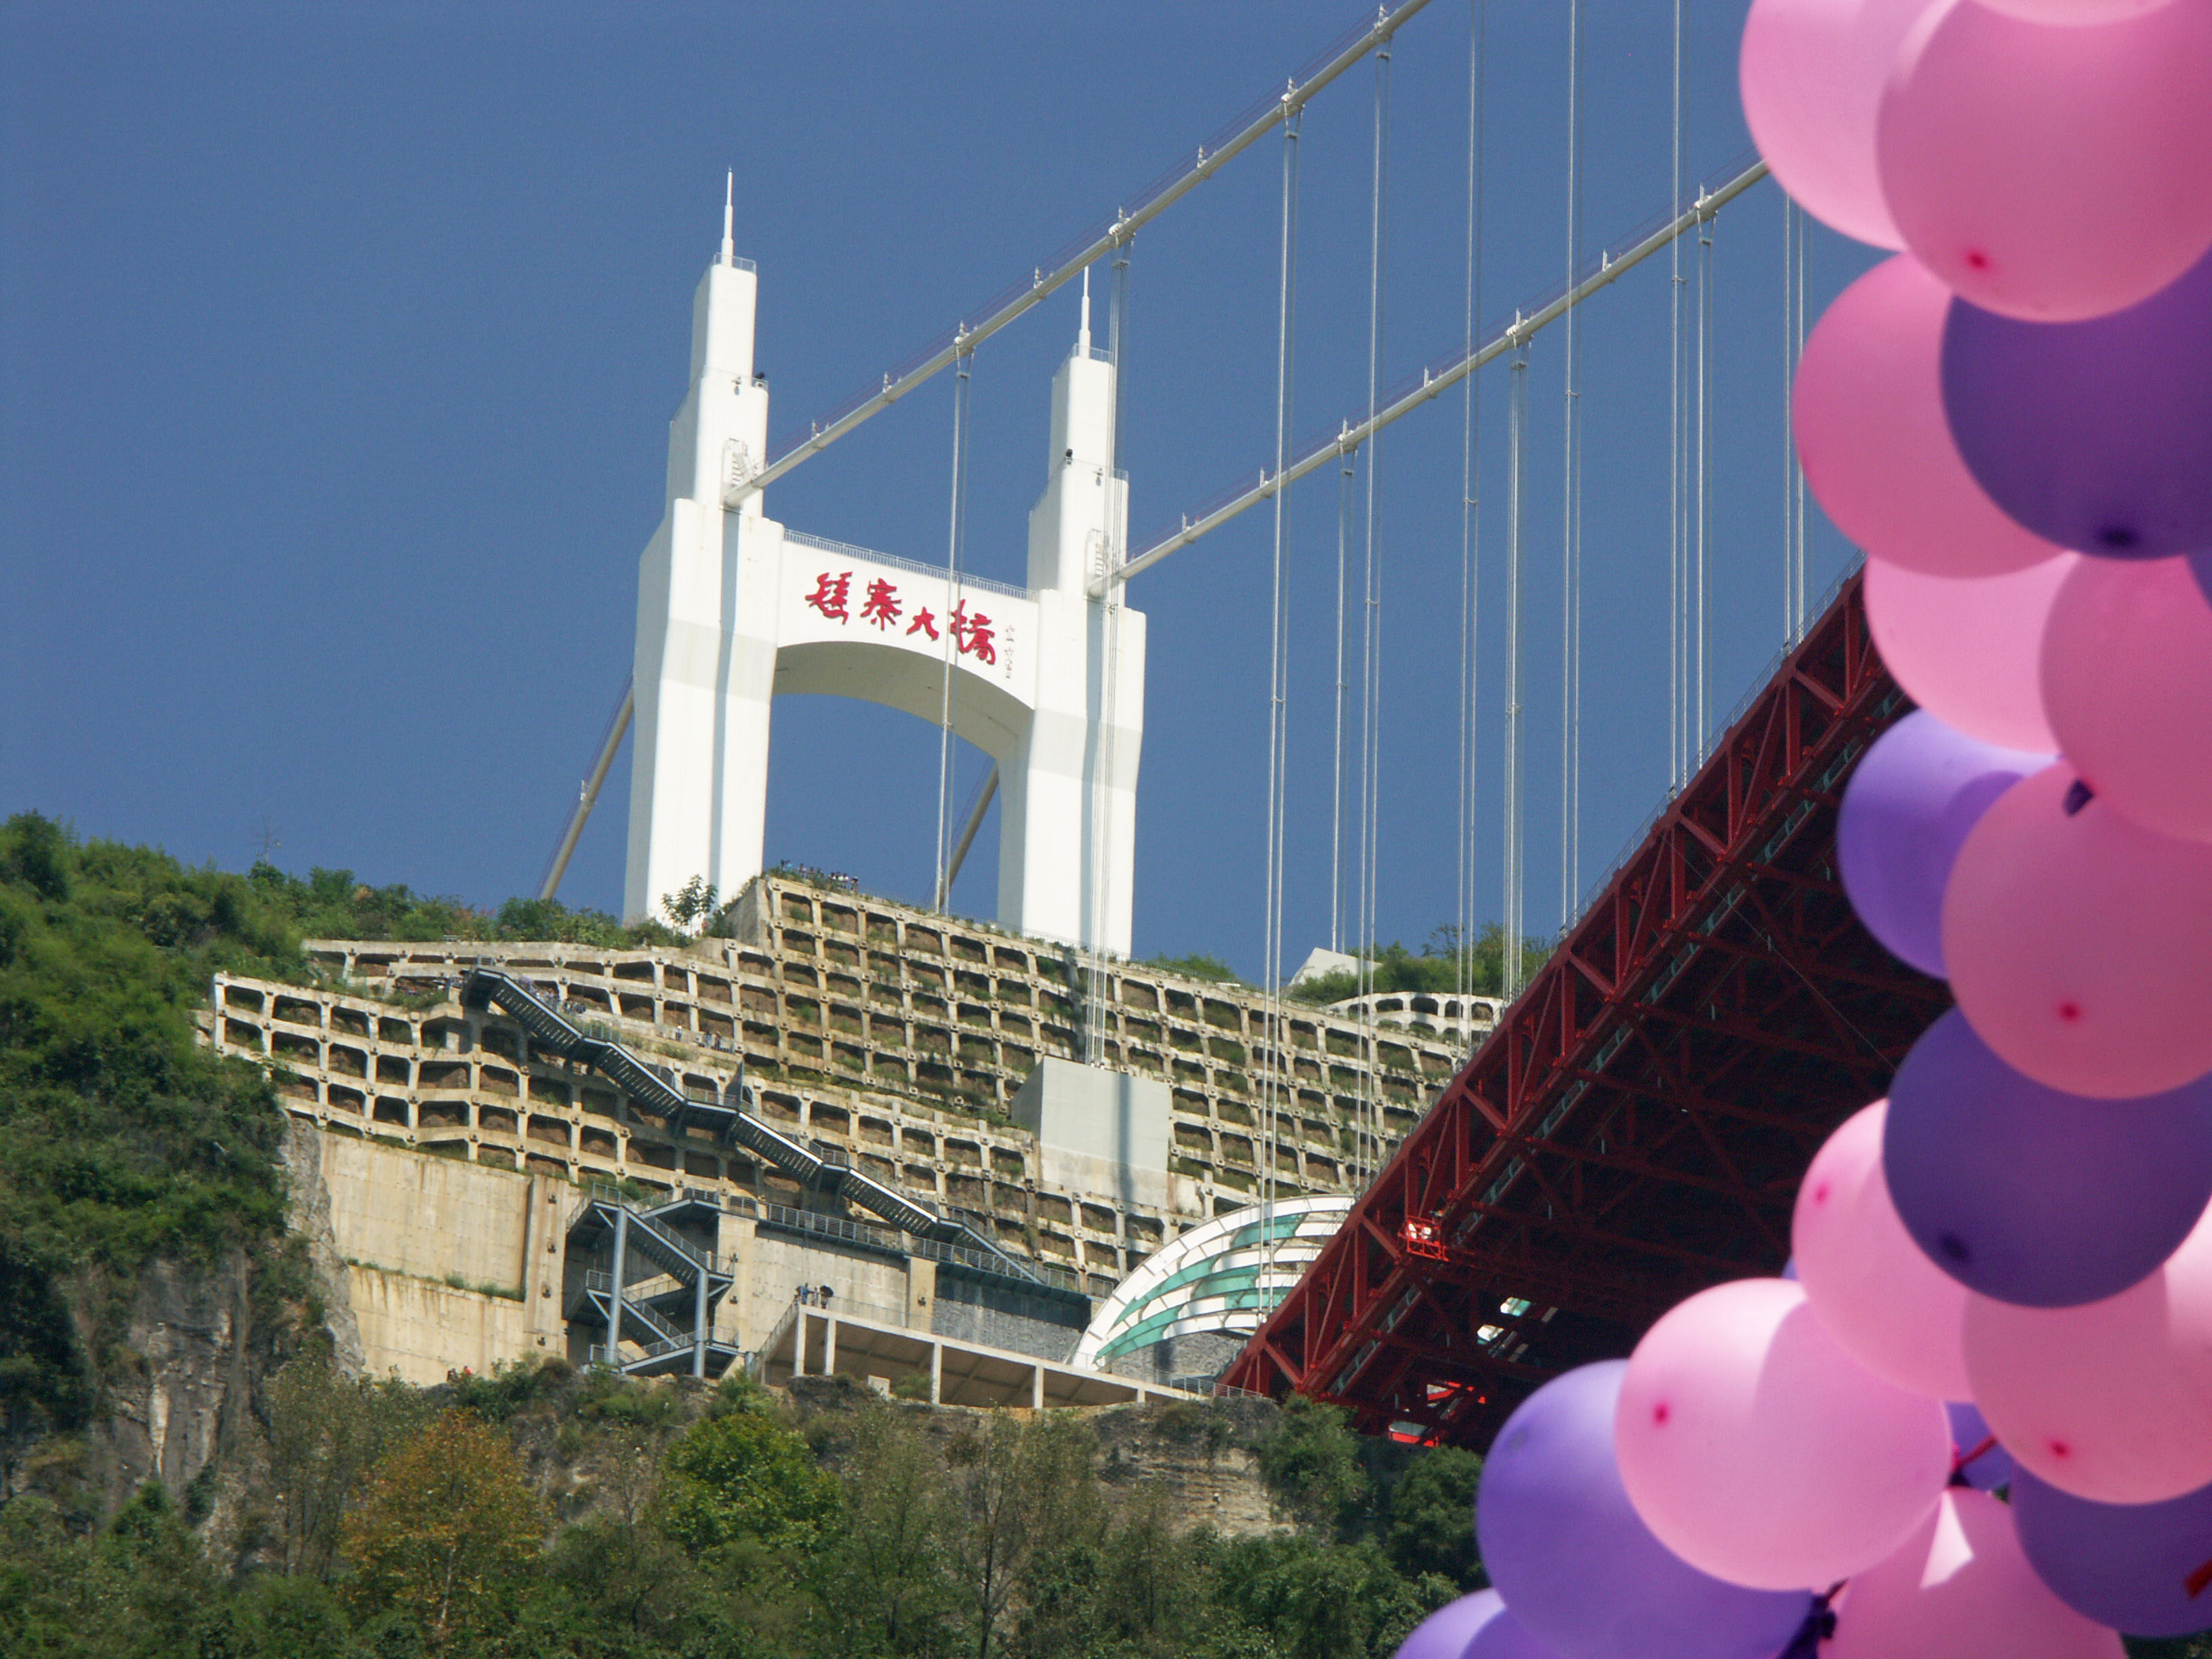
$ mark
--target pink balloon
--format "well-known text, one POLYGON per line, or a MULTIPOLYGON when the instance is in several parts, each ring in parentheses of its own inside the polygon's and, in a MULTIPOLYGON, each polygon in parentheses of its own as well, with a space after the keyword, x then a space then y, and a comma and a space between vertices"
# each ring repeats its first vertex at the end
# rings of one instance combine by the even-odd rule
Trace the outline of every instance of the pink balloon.
POLYGON ((2212 243, 2212 7, 2191 0, 2093 27, 2041 25, 1967 3, 1931 9, 1918 21, 1897 56, 1876 122, 1878 166, 1887 202, 1907 246, 1954 290, 1984 308, 2035 322, 2098 317, 2142 300, 2176 280, 2212 243))
POLYGON ((1707 1573, 1747 1587, 1772 1589, 1825 1588, 1888 1555, 1930 1511, 1951 1471, 1951 1446, 1942 1405, 1899 1389, 1854 1364, 1827 1334, 1796 1282, 1751 1279, 1717 1286, 1677 1304, 1645 1334, 1630 1359, 1615 1416, 1615 1447, 1623 1481, 1636 1511, 1666 1547, 1707 1573))
POLYGON ((1972 1396, 1966 1370, 1961 1334, 1966 1290, 1930 1261, 1903 1225, 1890 1197, 1882 1164, 1886 1100, 1864 1108, 1838 1129, 1815 1156, 1799 1189, 1792 1223, 1792 1248, 1799 1281, 1823 1328, 1852 1360, 1899 1388, 1937 1400, 1968 1400, 1972 1396))
POLYGON ((1915 702, 1957 730, 2003 747, 2050 754, 2059 749, 2042 708, 2039 667, 2041 636, 2057 592, 2081 556, 2063 551, 2043 562, 2001 575, 1965 578, 1926 574, 1871 556, 1867 559, 1863 595, 1870 633, 1886 665, 1915 702))
POLYGON ((1753 0, 1745 26, 1740 63, 1740 82, 1746 118, 1759 152, 1792 198, 1829 226, 1863 241, 1894 250, 1904 245, 1883 198, 1875 165, 1875 125, 1884 82, 1905 33, 1933 0, 1753 0))
POLYGON ((2087 26, 2124 20, 2160 8, 2170 0, 1977 0, 1987 9, 2027 21, 2064 26, 2087 26))
POLYGON ((1931 574, 1967 578, 2000 574, 2051 560, 2061 550, 2028 532, 1996 506, 1972 477, 1953 440, 1943 403, 1940 371, 1943 329, 1952 295, 1917 259, 1900 255, 1861 276, 1831 305, 1806 343, 1792 391, 1792 416, 1797 451, 1812 491, 1846 538, 1889 563, 1931 574))
POLYGON ((2021 1465, 2054 1486, 2091 1500, 2112 1504, 2154 1504, 2212 1483, 2212 1227, 2202 1221, 2166 1263, 2147 1279, 2112 1298, 2066 1309, 2032 1309, 1970 1294, 1965 1323, 1966 1352, 1977 1405, 2002 1443, 2021 1465))
POLYGON ((2036 1577, 2020 1544, 2008 1504, 1978 1490, 1953 1489, 1907 1542, 1883 1561, 1851 1579, 1838 1604, 1835 1635, 1821 1646, 1823 1659, 2124 1659, 2119 1634, 2066 1606, 2036 1577))
POLYGON ((2083 559, 2062 587, 2044 635, 2040 680, 2046 713, 2070 762, 2103 800, 2136 823, 2166 836, 2212 842, 2212 608, 2185 558, 2149 561, 2083 559))
POLYGON ((2074 769, 2063 760, 2013 785, 1985 813, 1960 847, 1945 892, 1941 932, 1944 959, 1960 1008, 1977 1035, 2004 1061, 2036 1081, 2073 1094, 2114 1099, 2166 1092, 2212 1072, 2212 847, 2158 836, 2131 823, 2099 797, 2082 801, 2074 769))

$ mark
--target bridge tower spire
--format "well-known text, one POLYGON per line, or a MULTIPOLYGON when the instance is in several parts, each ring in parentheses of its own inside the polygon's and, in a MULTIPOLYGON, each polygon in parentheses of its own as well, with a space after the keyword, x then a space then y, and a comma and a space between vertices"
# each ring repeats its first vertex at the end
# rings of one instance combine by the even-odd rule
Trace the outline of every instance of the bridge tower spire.
POLYGON ((757 273, 733 248, 734 176, 726 185, 723 243, 695 291, 690 389, 671 423, 665 516, 640 559, 634 681, 635 719, 624 918, 651 917, 663 899, 699 878, 731 899, 763 868, 771 701, 777 692, 824 693, 882 702, 937 725, 951 673, 955 731, 997 762, 1000 780, 1000 923, 1013 929, 1115 955, 1130 951, 1135 787, 1142 724, 1145 623, 1106 580, 1125 543, 1126 487, 1114 468, 1114 366, 1090 345, 1087 311, 1052 387, 1048 482, 1030 516, 1025 587, 928 568, 793 532, 765 514, 763 492, 747 488, 764 461, 769 389, 754 361, 757 273))

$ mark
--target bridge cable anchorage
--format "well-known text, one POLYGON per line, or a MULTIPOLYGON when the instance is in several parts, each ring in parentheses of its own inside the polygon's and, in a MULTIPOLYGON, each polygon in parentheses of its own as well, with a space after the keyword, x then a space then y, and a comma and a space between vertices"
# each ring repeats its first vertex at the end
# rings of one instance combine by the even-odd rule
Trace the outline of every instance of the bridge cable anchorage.
POLYGON ((935 908, 943 913, 948 896, 1000 786, 1000 772, 994 763, 976 787, 963 814, 963 825, 953 849, 944 879, 940 885, 935 908))
POLYGON ((564 833, 542 877, 537 897, 542 902, 553 900, 609 772, 622 740, 629 729, 635 713, 634 682, 627 676, 613 711, 605 728, 592 770, 580 785, 578 799, 571 811, 564 833))
POLYGON ((934 852, 937 908, 941 915, 948 903, 955 863, 950 842, 949 807, 957 757, 952 743, 956 715, 956 618, 963 602, 961 588, 968 464, 969 393, 973 350, 960 358, 955 387, 946 575, 949 611, 944 620, 941 641, 940 743, 938 773, 938 803, 934 852))
MULTIPOLYGON (((1462 588, 1461 779, 1457 860, 1458 894, 1456 988, 1463 999, 1474 990, 1475 901, 1474 822, 1477 802, 1480 577, 1477 371, 1462 380, 1462 588)), ((1468 80, 1468 203, 1466 251, 1466 342, 1473 348, 1480 301, 1483 138, 1482 57, 1486 21, 1486 0, 1471 0, 1468 80)))
MULTIPOLYGON (((1365 448, 1363 605, 1358 920, 1358 980, 1366 1067, 1363 1086, 1367 1176, 1379 1170, 1380 1099, 1376 1074, 1379 1054, 1374 1006, 1379 820, 1381 556, 1378 519, 1379 436, 1370 436, 1365 448)), ((1370 228, 1370 264, 1367 407, 1370 421, 1379 402, 1383 341, 1390 53, 1385 46, 1376 53, 1375 100, 1370 228)))
MULTIPOLYGON (((1579 352, 1578 319, 1571 307, 1565 316, 1562 538, 1560 926, 1563 933, 1574 921, 1579 890, 1579 726, 1581 629, 1579 352)), ((1566 287, 1571 290, 1577 265, 1577 234, 1581 186, 1579 143, 1579 0, 1567 0, 1566 287)))
POLYGON ((994 299, 964 333, 925 347, 910 367, 890 371, 883 386, 847 400, 827 418, 812 420, 808 435, 772 452, 757 474, 729 497, 732 507, 781 477, 957 361, 957 356, 1007 325, 1157 218, 1359 62, 1388 42, 1430 0, 1402 0, 1394 8, 1379 9, 1371 21, 1346 34, 1294 77, 1290 94, 1272 97, 1198 149, 1195 160, 1147 186, 1048 268, 1041 264, 994 299))
MULTIPOLYGON (((1261 1176, 1263 1303, 1271 1279, 1275 1249, 1273 1233, 1277 1183, 1277 1159, 1285 1038, 1282 994, 1284 861, 1287 726, 1288 631, 1285 577, 1286 497, 1279 490, 1273 499, 1268 696, 1268 764, 1266 834, 1261 1077, 1262 1167, 1261 1176)), ((1291 112, 1284 121, 1279 252, 1277 383, 1275 392, 1275 470, 1279 475, 1288 445, 1295 329, 1300 112, 1291 112)))
POLYGON ((1356 447, 1482 366, 1511 354, 1537 332, 1617 280, 1624 272, 1668 247, 1674 239, 1700 228, 1724 206, 1770 175, 1765 161, 1755 159, 1735 170, 1674 219, 1607 252, 1567 291, 1555 295, 1538 310, 1490 333, 1471 350, 1456 350, 1448 361, 1433 366, 1427 381, 1416 380, 1356 421, 1347 421, 1337 433, 1302 444, 1281 474, 1234 493, 1195 517, 1183 514, 1176 529, 1155 537, 1120 566, 1112 580, 1125 582, 1319 468, 1347 447, 1356 447))

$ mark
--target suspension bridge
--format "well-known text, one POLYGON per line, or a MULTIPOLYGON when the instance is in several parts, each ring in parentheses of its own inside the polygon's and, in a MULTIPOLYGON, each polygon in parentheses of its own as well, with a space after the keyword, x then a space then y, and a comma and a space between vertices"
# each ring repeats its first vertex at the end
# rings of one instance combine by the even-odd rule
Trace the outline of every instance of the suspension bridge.
MULTIPOLYGON (((1714 711, 1716 222, 1767 176, 1755 155, 1699 179, 1684 172, 1681 4, 1674 9, 1671 193, 1646 222, 1593 246, 1582 231, 1583 15, 1565 0, 1566 144, 1558 281, 1501 317, 1485 311, 1486 0, 1468 5, 1462 336, 1406 376, 1385 379, 1394 54, 1429 48, 1413 26, 1433 0, 1381 8, 1048 258, 843 400, 770 442, 767 385, 754 362, 756 270, 735 252, 733 180, 718 254, 696 298, 691 388, 672 429, 667 512, 641 565, 637 658, 539 889, 553 897, 626 738, 632 739, 628 915, 691 881, 730 895, 762 871, 770 700, 780 692, 824 691, 891 705, 938 726, 934 902, 942 908, 989 809, 999 811, 999 923, 1078 952, 1094 1000, 1132 944, 1146 618, 1131 606, 1152 573, 1247 513, 1268 514, 1265 795, 1261 801, 1261 988, 1271 1038, 1255 1044, 1261 1238, 1271 1238, 1278 1120, 1293 1094, 1286 1009, 1292 821, 1291 760, 1291 494, 1334 485, 1334 625, 1328 644, 1328 937, 1371 999, 1384 865, 1382 702, 1393 659, 1383 635, 1381 438, 1400 421, 1459 419, 1457 563, 1430 556, 1410 579, 1420 604, 1457 607, 1456 752, 1426 792, 1437 808, 1452 789, 1459 988, 1474 989, 1479 921, 1496 903, 1508 1013, 1409 1135, 1393 1146, 1369 1098, 1347 1176, 1359 1194, 1342 1230, 1267 1320, 1225 1381, 1258 1392, 1294 1388, 1351 1405, 1369 1431, 1480 1442, 1544 1376, 1626 1346, 1656 1314, 1704 1283, 1780 1264, 1796 1176, 1828 1130, 1881 1090, 1905 1047, 1944 1006, 1941 988, 1895 965, 1853 921, 1833 871, 1834 805, 1850 762, 1907 706, 1869 644, 1853 577, 1813 613, 1803 482, 1788 472, 1771 549, 1782 592, 1778 664, 1730 718, 1714 711), (1665 446, 1668 797, 1639 842, 1583 902, 1584 319, 1617 290, 1665 284, 1667 406, 1642 426, 1665 446), (1164 214, 1201 211, 1209 179, 1271 161, 1279 173, 1269 447, 1220 490, 1143 535, 1130 535, 1122 385, 1132 247, 1164 214), (1363 400, 1312 437, 1294 431, 1305 115, 1321 96, 1353 97, 1364 76, 1372 105, 1363 400), (944 562, 924 565, 808 535, 766 515, 770 488, 948 372, 957 386, 944 562), (1071 286, 1081 291, 1078 335, 1054 382, 1048 485, 1030 516, 1027 583, 994 582, 968 568, 969 379, 979 349, 1071 286), (1530 593, 1537 579, 1555 584, 1560 943, 1526 986, 1532 774, 1530 593), (1563 388, 1556 504, 1532 498, 1531 366, 1555 351, 1563 388), (1476 662, 1486 569, 1503 566, 1503 696, 1486 706, 1476 662), (1505 500, 1484 501, 1480 382, 1505 377, 1505 500), (994 763, 963 805, 954 786, 958 740, 994 763), (1477 744, 1490 731, 1501 744, 1498 798, 1478 788, 1477 744), (1091 330, 1094 276, 1103 291, 1103 347, 1091 330), (1495 866, 1476 855, 1492 823, 1503 830, 1495 866)), ((1784 384, 1805 332, 1808 225, 1784 203, 1779 378, 1784 384)), ((1661 692, 1605 681, 1600 705, 1661 692)))

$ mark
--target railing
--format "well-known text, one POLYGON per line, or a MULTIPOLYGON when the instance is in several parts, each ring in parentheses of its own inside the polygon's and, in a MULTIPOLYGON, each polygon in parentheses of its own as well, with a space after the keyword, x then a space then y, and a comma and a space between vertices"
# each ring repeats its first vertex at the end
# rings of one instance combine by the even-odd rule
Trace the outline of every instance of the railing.
MULTIPOLYGON (((727 1276, 727 1270, 718 1265, 717 1253, 697 1247, 676 1232, 653 1221, 650 1212, 613 1183, 596 1180, 586 1183, 580 1209, 596 1204, 605 1204, 629 1210, 639 1237, 672 1248, 695 1266, 713 1276, 727 1276)), ((691 1189, 678 1188, 686 1201, 691 1201, 691 1189)), ((571 1211, 571 1224, 578 1211, 571 1211)))
MULTIPOLYGON (((663 1273, 641 1280, 634 1280, 623 1285, 623 1297, 626 1307, 675 1294, 695 1295, 696 1281, 689 1283, 671 1274, 663 1273)), ((611 1270, 586 1269, 582 1281, 585 1291, 611 1296, 615 1285, 611 1270)))
POLYGON ((1025 587, 960 572, 956 580, 945 566, 921 562, 802 532, 786 530, 785 542, 846 558, 874 563, 950 582, 960 591, 980 590, 1026 600, 1030 597, 1025 587))
POLYGON ((988 1251, 975 1249, 823 1214, 764 1202, 756 1211, 763 1222, 829 1238, 963 1267, 1033 1287, 1038 1286, 1085 1296, 1077 1275, 1041 1262, 1017 1263, 988 1251))

